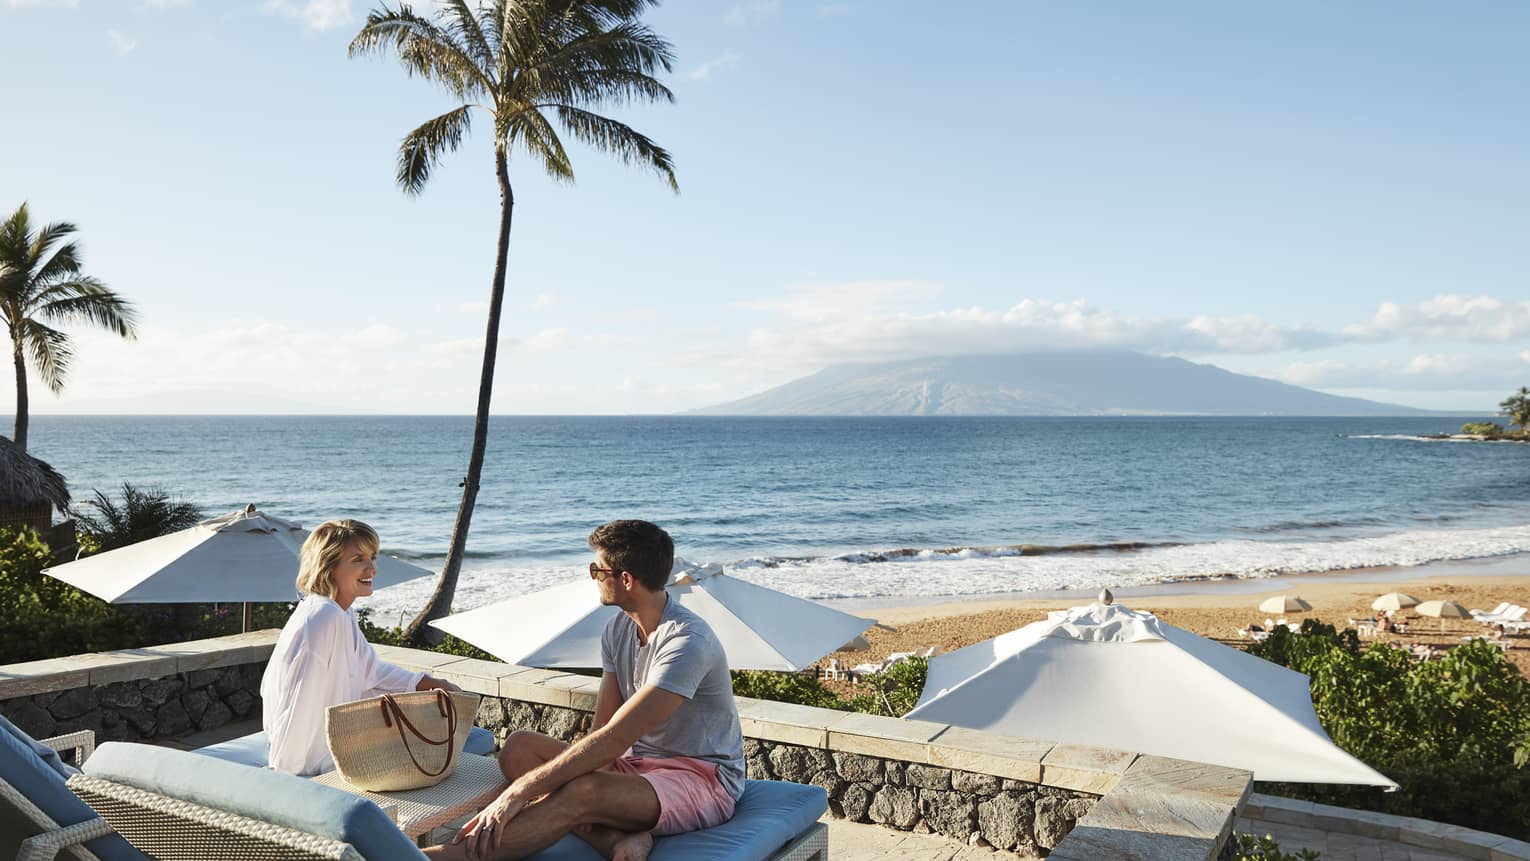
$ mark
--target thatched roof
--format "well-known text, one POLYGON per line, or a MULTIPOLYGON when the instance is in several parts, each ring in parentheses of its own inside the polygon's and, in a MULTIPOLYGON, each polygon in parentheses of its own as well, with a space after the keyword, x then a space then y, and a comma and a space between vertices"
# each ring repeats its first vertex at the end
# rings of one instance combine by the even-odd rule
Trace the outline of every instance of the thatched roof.
POLYGON ((0 507, 26 508, 46 501, 61 512, 66 512, 70 501, 70 495, 64 478, 47 463, 30 455, 19 452, 9 438, 0 437, 0 507))

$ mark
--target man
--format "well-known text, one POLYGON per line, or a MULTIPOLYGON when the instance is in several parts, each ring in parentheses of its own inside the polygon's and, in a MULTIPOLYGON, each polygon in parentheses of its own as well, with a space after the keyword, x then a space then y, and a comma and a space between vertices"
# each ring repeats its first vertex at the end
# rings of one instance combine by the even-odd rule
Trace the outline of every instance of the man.
POLYGON ((708 625, 664 591, 675 558, 672 538, 656 525, 640 520, 616 520, 595 530, 588 539, 596 558, 588 569, 598 584, 602 603, 622 610, 606 627, 602 640, 602 677, 591 733, 571 744, 526 730, 510 735, 499 758, 511 786, 460 830, 450 845, 427 851, 431 856, 502 860, 531 856, 572 831, 614 861, 643 861, 652 849, 652 837, 712 827, 729 819, 744 787, 743 740, 724 651, 708 625))

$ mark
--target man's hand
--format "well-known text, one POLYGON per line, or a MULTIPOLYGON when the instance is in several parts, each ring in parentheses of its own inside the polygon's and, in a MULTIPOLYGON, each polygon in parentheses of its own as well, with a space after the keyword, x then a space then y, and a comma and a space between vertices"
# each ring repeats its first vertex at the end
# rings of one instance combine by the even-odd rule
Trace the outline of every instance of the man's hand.
POLYGON ((468 840, 467 854, 470 859, 487 859, 491 850, 497 850, 503 841, 504 828, 527 806, 528 802, 513 785, 505 790, 492 802, 464 825, 449 843, 454 845, 468 840))

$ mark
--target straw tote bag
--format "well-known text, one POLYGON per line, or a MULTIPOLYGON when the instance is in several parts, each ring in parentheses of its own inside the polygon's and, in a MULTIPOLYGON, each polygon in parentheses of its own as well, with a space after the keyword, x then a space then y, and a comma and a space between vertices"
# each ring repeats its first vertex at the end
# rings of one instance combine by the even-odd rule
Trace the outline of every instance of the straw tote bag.
POLYGON ((396 791, 433 786, 452 776, 477 713, 480 698, 477 694, 436 690, 393 694, 332 706, 326 710, 326 733, 329 750, 342 777, 351 785, 367 791, 396 791))

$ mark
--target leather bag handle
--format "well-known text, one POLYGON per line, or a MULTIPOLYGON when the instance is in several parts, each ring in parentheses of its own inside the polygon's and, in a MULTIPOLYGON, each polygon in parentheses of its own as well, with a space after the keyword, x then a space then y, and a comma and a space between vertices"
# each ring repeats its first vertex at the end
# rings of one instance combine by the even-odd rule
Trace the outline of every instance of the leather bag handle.
POLYGON ((439 741, 430 738, 420 731, 406 716, 391 694, 382 694, 381 705, 385 727, 396 727, 401 741, 413 764, 420 773, 429 777, 436 777, 446 772, 451 766, 455 748, 454 741, 458 720, 455 703, 447 692, 438 688, 435 692, 437 706, 447 723, 447 732, 445 738, 439 741), (437 747, 445 745, 447 752, 445 762, 439 770, 432 772, 421 766, 412 749, 405 730, 427 745, 437 747))

